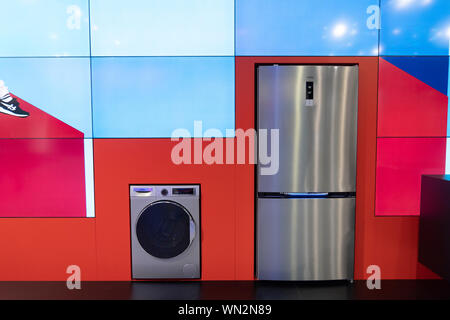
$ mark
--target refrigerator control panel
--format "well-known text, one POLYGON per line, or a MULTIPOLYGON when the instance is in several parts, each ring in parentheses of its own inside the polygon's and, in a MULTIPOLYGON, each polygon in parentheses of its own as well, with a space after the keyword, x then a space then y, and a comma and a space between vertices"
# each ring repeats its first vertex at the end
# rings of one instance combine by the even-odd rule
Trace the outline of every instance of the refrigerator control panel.
POLYGON ((314 82, 312 81, 306 81, 306 97, 305 106, 310 107, 312 107, 314 104, 314 82))

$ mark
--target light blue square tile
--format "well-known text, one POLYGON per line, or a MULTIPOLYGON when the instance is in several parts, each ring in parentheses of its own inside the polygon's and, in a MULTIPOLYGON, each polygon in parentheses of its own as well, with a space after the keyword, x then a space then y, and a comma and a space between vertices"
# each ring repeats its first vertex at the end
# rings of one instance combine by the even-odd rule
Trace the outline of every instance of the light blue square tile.
POLYGON ((4 57, 27 56, 89 56, 89 17, 88 0, 1 0, 0 37, 1 41, 0 50, 0 56, 4 57))
POLYGON ((342 56, 374 56, 378 54, 379 0, 348 0, 344 1, 328 0, 281 0, 237 0, 236 5, 236 55, 241 56, 327 56, 331 55, 342 56))
MULTIPOLYGON (((56 58, 40 58, 0 58, 0 80, 3 80, 9 91, 31 104, 52 116, 62 121, 76 129, 84 133, 85 138, 92 137, 91 97, 90 74, 90 57, 72 58, 73 57, 56 58)), ((36 138, 42 138, 37 135, 36 138)))
POLYGON ((95 56, 234 56, 234 0, 126 0, 91 0, 91 19, 92 53, 95 56))
POLYGON ((381 21, 380 44, 382 55, 428 55, 432 56, 441 55, 449 55, 450 31, 450 0, 382 0, 381 5, 382 18, 381 21))
POLYGON ((226 129, 234 129, 235 117, 235 103, 234 57, 98 57, 92 59, 93 77, 93 104, 94 138, 140 138, 171 137, 174 130, 179 129, 188 129, 193 137, 194 121, 202 121, 203 130, 214 128, 221 130, 224 135, 226 129))

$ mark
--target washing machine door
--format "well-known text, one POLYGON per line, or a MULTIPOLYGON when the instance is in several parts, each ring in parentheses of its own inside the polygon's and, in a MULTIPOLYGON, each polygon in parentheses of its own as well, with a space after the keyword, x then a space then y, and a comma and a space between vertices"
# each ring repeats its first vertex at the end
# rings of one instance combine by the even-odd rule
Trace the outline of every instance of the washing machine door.
POLYGON ((195 236, 195 224, 189 212, 181 205, 172 201, 158 201, 146 207, 141 213, 136 224, 136 235, 140 244, 145 251, 154 257, 166 259, 176 257, 185 251, 189 246, 195 236))

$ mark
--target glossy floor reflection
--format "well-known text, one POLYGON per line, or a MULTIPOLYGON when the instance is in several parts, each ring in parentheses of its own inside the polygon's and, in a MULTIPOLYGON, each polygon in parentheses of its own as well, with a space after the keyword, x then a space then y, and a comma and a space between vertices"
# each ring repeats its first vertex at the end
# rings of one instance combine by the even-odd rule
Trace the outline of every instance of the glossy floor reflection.
POLYGON ((384 280, 382 284, 382 290, 368 290, 365 281, 357 281, 352 284, 345 282, 320 282, 316 283, 294 282, 194 282, 143 282, 83 282, 80 290, 68 290, 65 282, 0 282, 0 300, 24 300, 33 299, 42 300, 51 299, 64 300, 68 299, 105 300, 256 300, 367 300, 380 299, 385 300, 450 299, 450 283, 438 280, 384 280))

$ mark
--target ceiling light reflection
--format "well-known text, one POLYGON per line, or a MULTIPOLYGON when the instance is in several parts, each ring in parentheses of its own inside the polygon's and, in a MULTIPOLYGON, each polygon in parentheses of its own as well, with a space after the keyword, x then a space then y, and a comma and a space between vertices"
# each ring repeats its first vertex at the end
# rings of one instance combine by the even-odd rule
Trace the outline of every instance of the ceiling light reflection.
POLYGON ((394 2, 397 8, 400 9, 404 9, 408 7, 416 1, 414 0, 394 0, 394 2))
POLYGON ((340 23, 336 25, 335 26, 333 29, 333 36, 337 38, 341 38, 342 37, 346 34, 347 30, 348 29, 346 24, 340 23))

